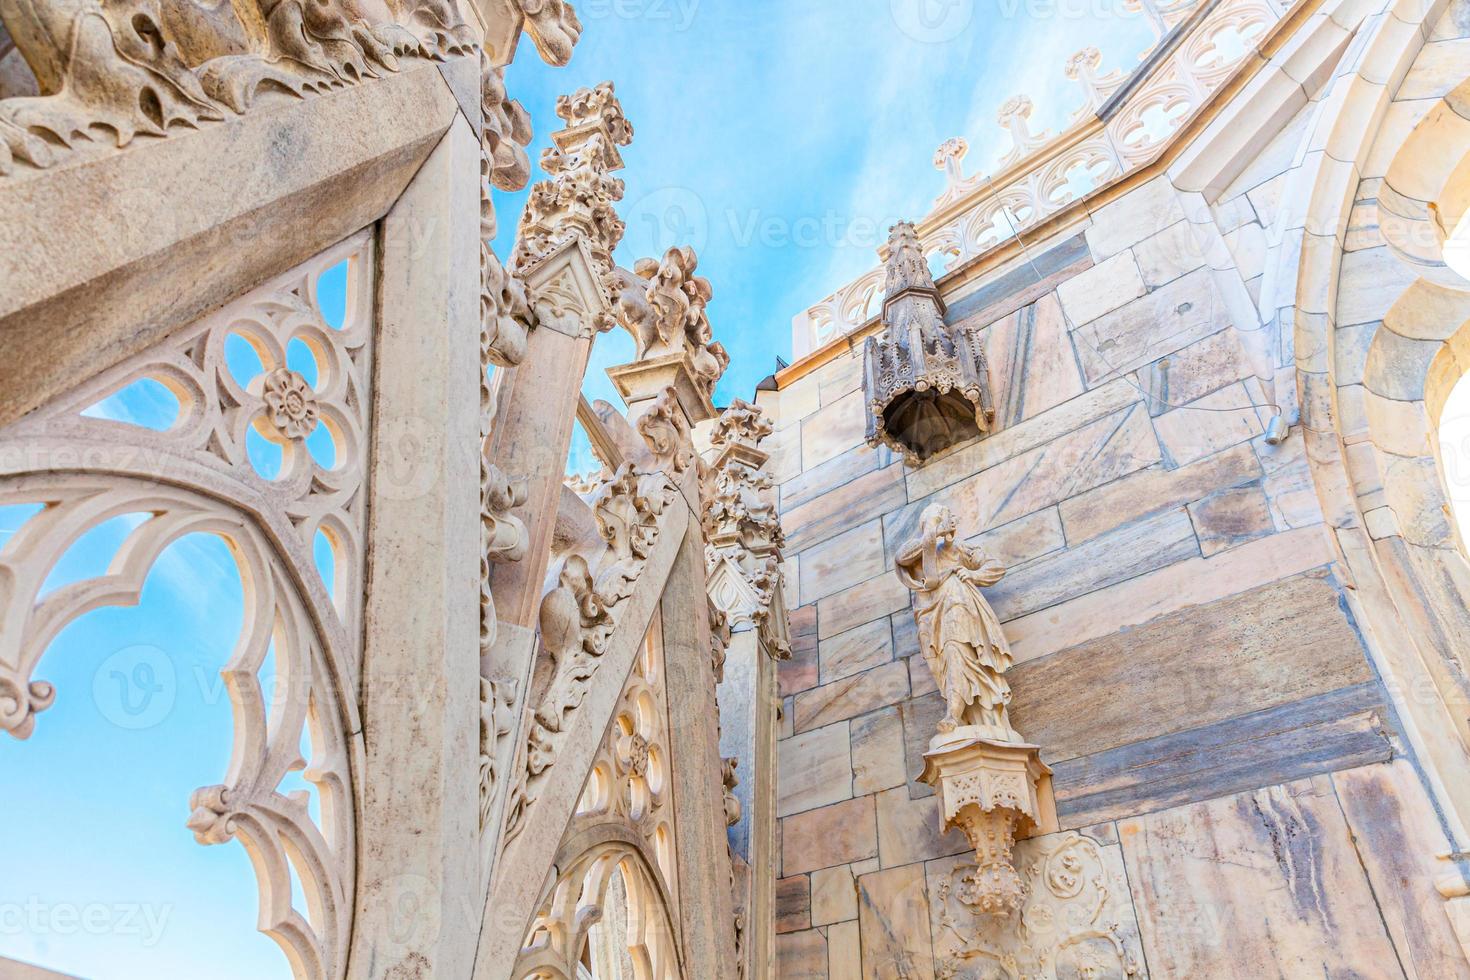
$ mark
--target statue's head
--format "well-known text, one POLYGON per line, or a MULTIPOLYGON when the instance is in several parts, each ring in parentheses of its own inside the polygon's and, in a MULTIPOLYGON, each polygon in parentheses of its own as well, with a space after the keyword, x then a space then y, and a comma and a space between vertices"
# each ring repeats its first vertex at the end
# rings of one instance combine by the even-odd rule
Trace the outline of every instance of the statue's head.
POLYGON ((920 523, 920 534, 926 540, 931 538, 937 541, 952 539, 956 532, 956 521, 950 509, 946 505, 936 503, 928 505, 921 514, 920 523))

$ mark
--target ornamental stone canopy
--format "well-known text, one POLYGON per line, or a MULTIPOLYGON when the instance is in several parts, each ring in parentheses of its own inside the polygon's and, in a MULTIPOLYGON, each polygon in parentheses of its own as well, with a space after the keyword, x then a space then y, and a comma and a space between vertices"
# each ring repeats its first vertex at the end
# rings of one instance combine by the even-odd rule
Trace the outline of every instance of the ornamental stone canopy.
POLYGON ((881 338, 869 337, 864 346, 864 387, 867 410, 866 440, 869 446, 888 445, 915 466, 937 452, 991 430, 995 417, 990 394, 987 366, 982 343, 969 328, 953 329, 944 323, 945 308, 925 261, 913 224, 899 221, 890 231, 886 295, 883 311, 884 332, 881 338))

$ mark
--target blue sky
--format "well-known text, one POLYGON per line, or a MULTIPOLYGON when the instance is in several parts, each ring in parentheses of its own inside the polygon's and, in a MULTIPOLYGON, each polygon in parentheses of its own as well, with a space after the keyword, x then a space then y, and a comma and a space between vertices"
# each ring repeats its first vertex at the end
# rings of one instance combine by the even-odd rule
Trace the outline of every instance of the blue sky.
MULTIPOLYGON (((1029 93, 1035 104, 1031 129, 1058 131, 1081 101, 1080 88, 1063 74, 1067 58, 1086 44, 1100 48, 1104 70, 1134 67, 1153 36, 1143 20, 1116 0, 601 0, 577 5, 586 30, 568 68, 543 66, 527 40, 507 73, 507 88, 531 113, 536 132, 530 152, 535 163, 559 122, 553 111, 557 95, 611 78, 636 134, 632 146, 624 150, 626 194, 620 210, 628 229, 616 258, 625 266, 677 244, 694 244, 715 293, 710 309, 714 330, 734 359, 715 400, 746 397, 790 350, 791 316, 876 264, 876 250, 894 219, 922 217, 944 186, 932 163, 934 149, 948 137, 963 136, 971 143, 966 173, 984 171, 1010 144, 994 117, 1011 95, 1029 93)), ((632 356, 621 334, 601 340, 587 384, 589 396, 615 398, 600 369, 632 356)), ((525 192, 495 195, 500 222, 497 253, 508 257, 525 192)))
MULTIPOLYGON (((716 400, 745 395, 789 352, 791 315, 870 266, 892 220, 923 215, 943 186, 931 156, 942 140, 960 134, 971 142, 970 173, 1006 148, 994 112, 1011 95, 1025 91, 1037 102, 1033 129, 1057 128, 1080 99, 1061 71, 1067 56, 1087 43, 1102 49, 1105 69, 1132 66, 1151 35, 1136 15, 1113 14, 1114 0, 923 0, 808 0, 584 0, 578 5, 586 32, 569 69, 547 69, 526 42, 507 82, 536 120, 535 160, 555 124, 556 95, 611 78, 637 133, 626 154, 623 265, 676 244, 694 244, 715 290, 711 321, 734 360, 716 400)), ((229 757, 231 713, 219 676, 241 624, 238 574, 221 542, 197 535, 175 544, 154 567, 139 607, 90 612, 61 633, 36 672, 57 686, 57 699, 26 742, 0 738, 0 837, 11 843, 0 891, 0 953, 92 978, 286 977, 285 959, 256 928, 255 878, 238 843, 202 848, 185 828, 190 791, 219 781, 229 757)), ((66 557, 50 587, 99 573, 129 529, 126 517, 88 534, 66 557)), ((170 408, 146 384, 98 407, 108 417, 158 425, 170 408)), ((631 357, 631 341, 617 332, 600 338, 587 390, 592 397, 615 398, 599 369, 631 357)), ((501 221, 498 253, 508 255, 524 194, 497 195, 501 221)), ((342 282, 328 274, 321 283, 324 313, 341 318, 342 282)), ((0 547, 32 511, 0 506, 0 547)), ((230 360, 241 379, 259 368, 241 351, 230 360)), ((269 474, 272 448, 261 439, 251 457, 269 474)), ((331 445, 308 444, 327 463, 331 445)))

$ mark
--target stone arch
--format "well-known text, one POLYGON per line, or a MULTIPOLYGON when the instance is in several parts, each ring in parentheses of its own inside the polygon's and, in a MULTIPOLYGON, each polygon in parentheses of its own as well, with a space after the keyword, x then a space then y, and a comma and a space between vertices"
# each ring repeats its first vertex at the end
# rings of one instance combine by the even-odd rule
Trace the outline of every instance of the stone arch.
POLYGON ((1333 76, 1304 139, 1305 155, 1288 182, 1284 198, 1301 204, 1283 209, 1262 290, 1262 307, 1278 321, 1295 360, 1301 429, 1322 511, 1353 606, 1454 840, 1470 840, 1470 618, 1470 571, 1453 538, 1434 434, 1454 354, 1440 356, 1470 316, 1469 297, 1443 264, 1429 206, 1454 179, 1465 151, 1465 81, 1401 138, 1379 127, 1422 43, 1402 44, 1408 25, 1425 38, 1448 5, 1394 0, 1382 18, 1365 20, 1333 76), (1372 181, 1378 178, 1381 239, 1348 239, 1356 204, 1374 197, 1372 181))
POLYGON ((279 945, 298 980, 344 978, 354 915, 363 745, 357 703, 361 655, 363 492, 370 404, 372 239, 361 231, 157 345, 87 380, 0 432, 0 503, 38 506, 0 550, 0 730, 25 739, 56 693, 35 670, 52 639, 68 624, 96 607, 138 605, 148 574, 167 547, 192 534, 222 539, 235 560, 243 590, 244 621, 232 655, 221 672, 235 718, 231 759, 218 784, 198 788, 189 799, 187 827, 201 845, 239 840, 250 858, 259 885, 259 928, 279 945), (123 514, 139 517, 105 570, 48 592, 44 584, 57 563, 86 533, 123 514), (178 405, 173 417, 154 428, 91 412, 108 398, 144 380, 168 386, 178 405), (347 261, 356 269, 349 311, 342 323, 328 325, 316 295, 319 276, 347 261), (233 377, 224 352, 227 337, 248 331, 264 356, 250 383, 233 377), (262 474, 247 449, 248 436, 264 429, 285 448, 278 473, 262 474), (284 363, 288 346, 305 336, 316 352, 317 379, 311 384, 284 363), (332 465, 317 463, 304 444, 316 421, 332 428, 336 450, 332 465), (333 538, 333 584, 328 585, 313 556, 318 533, 333 538), (316 790, 319 814, 313 814, 307 793, 281 790, 287 775, 299 771, 316 790), (276 691, 268 698, 259 673, 268 657, 274 662, 276 691), (293 900, 294 876, 304 908, 293 900))
POLYGON ((595 928, 604 921, 609 891, 615 877, 621 877, 626 901, 621 917, 631 977, 598 977, 598 980, 677 980, 682 974, 669 888, 644 840, 635 830, 619 823, 606 823, 586 828, 564 841, 556 862, 558 874, 531 926, 522 954, 513 975, 516 980, 578 980, 577 966, 595 928))

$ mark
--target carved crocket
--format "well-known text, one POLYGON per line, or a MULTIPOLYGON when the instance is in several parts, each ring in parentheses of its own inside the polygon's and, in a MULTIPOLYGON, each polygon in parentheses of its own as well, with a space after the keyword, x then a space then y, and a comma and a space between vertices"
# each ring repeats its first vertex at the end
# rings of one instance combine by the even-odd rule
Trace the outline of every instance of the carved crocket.
POLYGON ((0 15, 14 45, 35 76, 38 95, 0 101, 0 173, 8 172, 15 156, 41 168, 53 163, 57 150, 108 132, 119 147, 128 144, 137 133, 161 135, 172 125, 194 126, 202 121, 223 119, 223 111, 207 94, 192 69, 212 57, 246 48, 246 32, 227 1, 208 6, 188 0, 0 0, 0 15))

